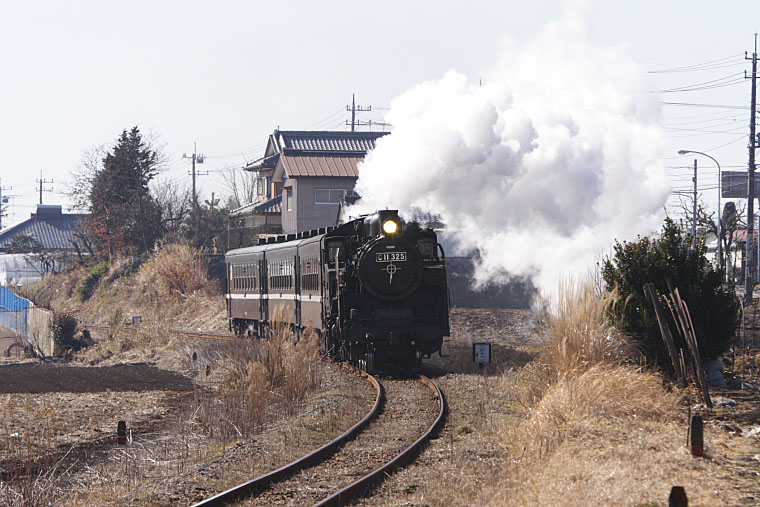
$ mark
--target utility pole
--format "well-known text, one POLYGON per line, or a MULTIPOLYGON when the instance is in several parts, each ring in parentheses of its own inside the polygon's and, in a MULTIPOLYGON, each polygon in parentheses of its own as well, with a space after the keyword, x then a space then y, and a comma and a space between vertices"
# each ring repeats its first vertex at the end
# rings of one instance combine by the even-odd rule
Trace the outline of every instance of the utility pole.
POLYGON ((47 180, 43 179, 42 175, 42 171, 40 171, 40 179, 36 181, 39 185, 39 205, 43 204, 43 192, 53 192, 53 187, 48 188, 44 188, 43 185, 49 183, 51 184, 55 182, 52 180, 47 180))
POLYGON ((351 121, 346 120, 346 125, 351 125, 351 132, 355 132, 356 120, 356 112, 367 112, 373 110, 371 105, 365 108, 361 106, 356 106, 355 101, 355 94, 352 94, 352 102, 351 106, 346 105, 346 110, 352 113, 351 117, 351 121))
POLYGON ((693 207, 692 230, 692 252, 696 251, 697 240, 696 239, 697 208, 697 159, 694 159, 694 168, 693 185, 694 185, 693 192, 693 207))
MULTIPOLYGON (((752 56, 751 96, 750 119, 749 152, 748 183, 748 201, 747 205, 748 215, 746 251, 745 282, 745 296, 747 303, 751 302, 753 298, 754 276, 754 252, 752 243, 754 231, 755 165, 755 153, 756 93, 757 65, 757 34, 755 34, 755 47, 752 56)), ((748 59, 746 53, 745 51, 745 59, 748 59)))
POLYGON ((191 156, 183 154, 182 159, 192 158, 192 200, 193 208, 194 212, 197 212, 198 204, 196 188, 196 177, 201 175, 205 175, 209 173, 205 173, 201 174, 196 172, 196 164, 204 164, 204 154, 197 154, 197 143, 194 143, 194 151, 191 156))
POLYGON ((2 196, 2 192, 6 190, 12 190, 12 187, 3 187, 0 183, 0 232, 2 229, 2 221, 3 217, 7 216, 7 213, 3 213, 2 207, 9 202, 8 196, 2 196))

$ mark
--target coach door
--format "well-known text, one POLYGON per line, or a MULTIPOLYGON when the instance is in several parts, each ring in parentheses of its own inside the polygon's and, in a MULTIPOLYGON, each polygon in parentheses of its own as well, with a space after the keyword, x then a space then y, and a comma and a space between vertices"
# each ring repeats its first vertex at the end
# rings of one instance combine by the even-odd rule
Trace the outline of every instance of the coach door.
POLYGON ((295 322, 300 338, 300 331, 302 324, 302 310, 301 277, 300 256, 295 254, 294 259, 294 288, 295 310, 295 322))
POLYGON ((259 280, 259 290, 260 296, 259 300, 260 314, 259 322, 262 324, 266 322, 268 323, 268 287, 268 273, 267 268, 266 257, 264 254, 259 261, 259 271, 260 275, 259 280))

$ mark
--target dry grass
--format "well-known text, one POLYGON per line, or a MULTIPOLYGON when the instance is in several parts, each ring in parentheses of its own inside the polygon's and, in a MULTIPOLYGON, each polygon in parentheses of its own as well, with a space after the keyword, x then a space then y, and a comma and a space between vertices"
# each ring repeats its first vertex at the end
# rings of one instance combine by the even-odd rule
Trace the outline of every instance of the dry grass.
POLYGON ((511 446, 519 451, 522 456, 528 459, 540 459, 556 450, 567 438, 580 434, 584 429, 601 421, 616 421, 621 424, 639 421, 658 422, 671 422, 676 418, 678 397, 665 391, 662 386, 662 379, 655 374, 634 370, 628 367, 598 364, 579 374, 566 376, 550 386, 544 395, 533 407, 524 423, 508 435, 511 446))
POLYGON ((606 320, 607 310, 615 300, 615 295, 595 296, 592 285, 569 283, 563 286, 558 299, 546 316, 543 336, 545 347, 538 361, 525 368, 513 379, 504 378, 504 392, 522 402, 527 409, 525 417, 518 425, 508 424, 501 429, 501 443, 510 449, 511 459, 496 476, 498 481, 487 486, 483 500, 492 505, 586 505, 635 504, 667 498, 673 473, 668 464, 687 460, 683 434, 677 422, 684 419, 679 408, 679 394, 665 391, 662 379, 658 375, 624 364, 635 351, 621 333, 606 320))
POLYGON ((542 330, 544 345, 541 362, 549 367, 559 378, 581 372, 600 364, 614 364, 627 357, 631 356, 635 350, 630 341, 613 325, 608 321, 609 308, 618 301, 619 297, 616 293, 606 293, 599 297, 595 294, 593 285, 570 281, 561 284, 556 300, 544 317, 545 325, 542 330))
POLYGON ((237 341, 217 347, 213 363, 224 371, 218 392, 212 397, 199 397, 197 418, 201 426, 210 432, 216 432, 224 442, 253 434, 275 418, 293 413, 309 391, 316 388, 320 381, 320 357, 318 340, 314 333, 306 332, 300 340, 283 321, 275 321, 266 340, 253 340, 237 341))
POLYGON ((159 297, 164 296, 188 295, 201 290, 210 290, 216 293, 216 287, 210 287, 210 283, 207 277, 207 267, 204 263, 202 252, 184 243, 161 244, 157 253, 153 254, 148 261, 141 266, 138 276, 145 291, 154 294, 159 297))
POLYGON ((0 444, 4 458, 2 465, 3 474, 0 480, 0 501, 4 505, 35 506, 52 505, 61 494, 59 463, 53 461, 59 459, 53 456, 56 450, 55 434, 62 430, 50 413, 50 408, 44 403, 28 407, 21 407, 16 404, 13 396, 4 396, 5 400, 0 407, 2 418, 2 440, 0 444), (34 424, 25 424, 26 420, 33 420, 34 424))

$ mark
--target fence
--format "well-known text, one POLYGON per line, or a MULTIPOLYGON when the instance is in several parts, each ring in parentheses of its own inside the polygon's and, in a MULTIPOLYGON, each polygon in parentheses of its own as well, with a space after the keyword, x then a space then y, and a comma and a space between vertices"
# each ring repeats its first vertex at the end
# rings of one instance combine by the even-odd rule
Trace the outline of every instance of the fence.
POLYGON ((0 287, 0 343, 3 347, 0 353, 4 352, 20 339, 30 344, 39 352, 47 356, 54 355, 56 351, 52 331, 52 324, 54 315, 52 311, 36 307, 28 300, 17 295, 7 287, 0 287))

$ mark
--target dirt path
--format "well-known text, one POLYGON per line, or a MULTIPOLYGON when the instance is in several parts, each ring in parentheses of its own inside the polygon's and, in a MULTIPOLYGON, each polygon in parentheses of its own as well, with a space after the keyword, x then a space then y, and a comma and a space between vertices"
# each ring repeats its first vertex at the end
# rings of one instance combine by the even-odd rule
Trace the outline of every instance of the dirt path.
POLYGON ((84 367, 55 364, 24 363, 0 366, 0 393, 39 393, 68 392, 75 393, 117 391, 122 392, 133 391, 137 392, 157 390, 174 391, 188 391, 193 389, 193 382, 179 373, 163 370, 144 364, 121 365, 102 367, 84 367))

